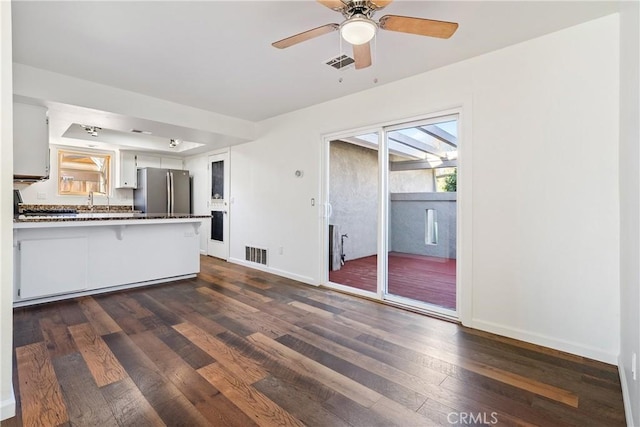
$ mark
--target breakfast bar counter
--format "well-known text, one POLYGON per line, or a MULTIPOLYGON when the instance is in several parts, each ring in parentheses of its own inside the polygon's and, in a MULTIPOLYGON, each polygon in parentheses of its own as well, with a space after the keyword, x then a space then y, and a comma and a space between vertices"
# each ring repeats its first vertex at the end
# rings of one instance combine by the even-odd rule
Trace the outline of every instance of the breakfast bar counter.
POLYGON ((14 221, 13 243, 14 251, 14 306, 21 306, 84 295, 148 285, 194 277, 200 271, 200 228, 204 220, 210 217, 205 215, 173 214, 144 214, 132 212, 82 212, 77 214, 54 215, 19 215, 14 221))

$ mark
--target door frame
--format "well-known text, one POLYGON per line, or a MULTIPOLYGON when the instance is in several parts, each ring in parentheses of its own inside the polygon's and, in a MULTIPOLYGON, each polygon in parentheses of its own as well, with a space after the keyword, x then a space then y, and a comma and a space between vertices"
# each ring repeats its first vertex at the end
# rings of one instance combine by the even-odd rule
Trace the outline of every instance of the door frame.
POLYGON ((207 190, 207 207, 210 212, 215 211, 223 211, 223 241, 214 243, 211 238, 211 222, 209 222, 208 233, 206 240, 207 244, 207 255, 225 260, 229 260, 230 248, 230 225, 231 221, 230 172, 230 154, 228 150, 220 152, 212 152, 207 155, 207 175, 208 179, 207 190), (223 186, 224 196, 218 204, 214 203, 212 197, 212 176, 211 163, 217 158, 224 161, 224 184, 223 186))
POLYGON ((319 263, 321 285, 341 291, 378 300, 389 304, 396 305, 459 321, 465 325, 472 325, 472 255, 471 152, 471 101, 467 100, 454 106, 418 116, 404 118, 365 127, 356 128, 325 134, 321 136, 321 210, 319 230, 322 251, 319 263), (458 188, 456 212, 457 220, 456 312, 455 316, 450 316, 450 310, 439 310, 436 306, 405 304, 401 298, 386 299, 384 294, 387 277, 388 220, 389 216, 388 185, 388 169, 386 165, 388 160, 388 152, 386 144, 386 129, 408 123, 428 120, 457 114, 460 145, 458 149, 458 188), (329 282, 329 261, 328 234, 331 210, 329 201, 330 163, 330 141, 359 134, 378 132, 379 138, 378 160, 379 164, 378 185, 378 282, 377 293, 369 292, 329 282))

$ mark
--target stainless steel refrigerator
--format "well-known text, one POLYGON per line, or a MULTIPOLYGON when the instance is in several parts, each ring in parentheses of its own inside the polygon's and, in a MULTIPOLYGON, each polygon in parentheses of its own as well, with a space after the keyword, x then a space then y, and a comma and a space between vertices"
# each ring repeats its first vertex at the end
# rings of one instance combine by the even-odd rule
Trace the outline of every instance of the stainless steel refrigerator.
POLYGON ((165 213, 174 214, 187 214, 191 213, 191 189, 189 172, 184 170, 153 168, 148 167, 138 169, 137 174, 137 187, 134 191, 134 209, 149 214, 161 214, 165 213))

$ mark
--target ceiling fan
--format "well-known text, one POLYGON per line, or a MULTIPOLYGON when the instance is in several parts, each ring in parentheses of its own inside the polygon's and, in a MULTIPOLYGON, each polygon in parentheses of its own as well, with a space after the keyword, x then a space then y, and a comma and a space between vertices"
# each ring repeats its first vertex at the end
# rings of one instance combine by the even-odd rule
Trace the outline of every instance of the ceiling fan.
POLYGON ((335 31, 339 29, 342 38, 353 46, 353 50, 356 70, 371 66, 371 54, 370 41, 375 35, 378 28, 386 30, 440 38, 450 38, 458 27, 457 23, 419 18, 394 15, 385 15, 377 22, 372 19, 373 15, 379 10, 390 4, 393 0, 316 0, 321 4, 343 15, 345 19, 341 24, 331 23, 300 33, 272 43, 275 48, 283 49, 313 38, 335 31))

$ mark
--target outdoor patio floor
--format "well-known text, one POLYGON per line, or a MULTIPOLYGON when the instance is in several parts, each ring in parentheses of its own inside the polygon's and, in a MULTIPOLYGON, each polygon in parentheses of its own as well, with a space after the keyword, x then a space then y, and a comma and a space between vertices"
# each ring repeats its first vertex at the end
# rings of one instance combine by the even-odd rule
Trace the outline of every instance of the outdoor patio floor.
MULTIPOLYGON (((389 278, 388 282, 389 294, 401 296, 451 309, 456 309, 456 259, 451 259, 401 253, 390 252, 388 262, 389 278)), ((329 277, 331 282, 374 292, 376 292, 377 255, 346 261, 340 270, 330 272, 329 277)))

